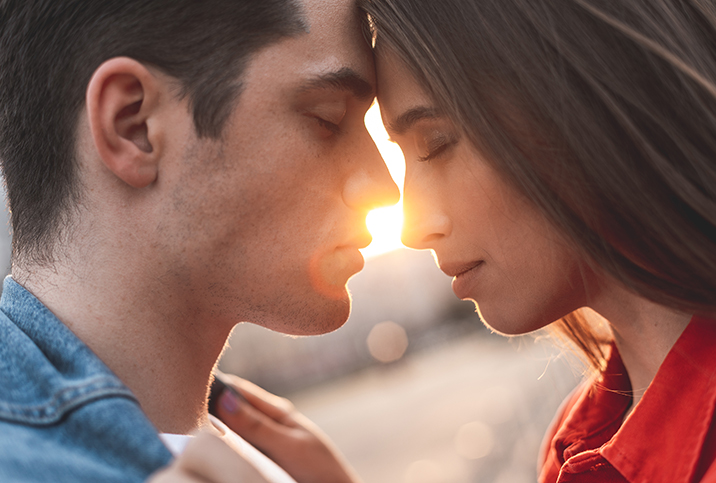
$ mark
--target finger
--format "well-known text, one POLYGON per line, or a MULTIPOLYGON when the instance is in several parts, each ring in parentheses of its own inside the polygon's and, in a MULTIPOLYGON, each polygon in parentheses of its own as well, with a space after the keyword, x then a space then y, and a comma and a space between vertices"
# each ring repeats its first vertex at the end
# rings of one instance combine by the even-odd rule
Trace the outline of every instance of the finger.
POLYGON ((189 443, 184 451, 176 461, 178 469, 196 478, 200 481, 207 481, 213 483, 268 483, 267 479, 252 465, 239 454, 233 450, 219 438, 207 432, 201 432, 189 443))
POLYGON ((277 396, 246 380, 234 375, 221 374, 216 374, 224 383, 233 388, 251 405, 270 418, 284 424, 291 424, 294 408, 291 402, 284 398, 277 396))
POLYGON ((225 390, 219 399, 216 409, 218 417, 231 429, 261 451, 270 456, 274 455, 279 451, 295 444, 297 439, 301 437, 300 429, 282 424, 269 417, 230 390, 225 390))

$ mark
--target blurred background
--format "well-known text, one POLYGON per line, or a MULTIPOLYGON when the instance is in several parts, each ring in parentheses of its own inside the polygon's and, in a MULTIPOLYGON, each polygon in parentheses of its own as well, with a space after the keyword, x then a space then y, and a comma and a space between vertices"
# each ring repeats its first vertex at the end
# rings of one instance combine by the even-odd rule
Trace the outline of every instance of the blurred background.
MULTIPOLYGON (((537 459, 542 438, 562 400, 580 382, 582 366, 551 343, 544 333, 508 339, 492 333, 480 322, 472 303, 459 301, 450 290, 450 279, 439 271, 430 253, 409 250, 400 245, 401 205, 372 212, 367 219, 375 242, 364 251, 366 268, 348 282, 354 309, 347 323, 338 331, 318 337, 297 338, 278 334, 244 322, 235 328, 219 366, 223 371, 240 375, 275 393, 290 398, 297 408, 318 424, 337 444, 367 483, 535 483, 537 476, 537 459)), ((376 105, 365 119, 397 183, 402 187, 403 159, 398 147, 388 143, 376 105)), ((9 273, 10 237, 8 230, 0 230, 0 268, 9 273)))
POLYGON ((580 380, 579 366, 541 334, 510 338, 490 333, 478 319, 472 303, 459 301, 450 290, 450 279, 439 271, 429 253, 401 249, 367 259, 365 269, 348 282, 354 301, 351 317, 341 329, 323 336, 303 338, 287 337, 250 324, 240 324, 234 331, 220 365, 223 371, 237 374, 292 400, 298 409, 318 424, 337 444, 367 483, 464 483, 468 482, 535 483, 540 442, 561 402, 580 380))

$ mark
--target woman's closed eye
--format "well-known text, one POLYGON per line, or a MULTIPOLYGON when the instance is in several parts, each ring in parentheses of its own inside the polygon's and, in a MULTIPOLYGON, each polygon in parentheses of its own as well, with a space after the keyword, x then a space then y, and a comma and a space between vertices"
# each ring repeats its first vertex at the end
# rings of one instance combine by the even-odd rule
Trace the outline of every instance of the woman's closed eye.
POLYGON ((417 159, 418 161, 423 162, 435 160, 439 159, 448 153, 452 147, 456 145, 458 141, 457 137, 438 131, 432 131, 429 135, 417 141, 417 152, 419 153, 423 152, 425 155, 419 155, 417 159))

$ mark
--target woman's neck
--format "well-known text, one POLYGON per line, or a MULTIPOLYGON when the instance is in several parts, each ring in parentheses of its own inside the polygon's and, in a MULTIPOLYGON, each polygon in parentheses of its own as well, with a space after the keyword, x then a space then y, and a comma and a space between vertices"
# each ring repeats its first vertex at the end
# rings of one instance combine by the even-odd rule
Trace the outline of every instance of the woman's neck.
POLYGON ((629 414, 641 399, 667 355, 691 320, 692 315, 659 305, 620 288, 614 288, 604 293, 599 304, 595 304, 592 308, 608 320, 611 326, 616 344, 632 385, 633 399, 629 414))

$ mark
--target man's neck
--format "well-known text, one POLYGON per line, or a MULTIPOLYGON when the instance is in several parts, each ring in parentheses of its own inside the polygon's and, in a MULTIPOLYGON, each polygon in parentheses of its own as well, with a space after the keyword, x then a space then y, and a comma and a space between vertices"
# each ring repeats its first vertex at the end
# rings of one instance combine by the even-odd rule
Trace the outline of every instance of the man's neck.
POLYGON ((160 432, 185 434, 208 423, 207 392, 211 372, 223 348, 231 328, 202 320, 201 314, 189 312, 183 300, 172 300, 167 291, 157 290, 161 282, 148 280, 130 267, 112 267, 110 263, 102 265, 95 264, 92 270, 60 265, 51 269, 13 270, 13 277, 32 293, 83 341, 136 395, 144 411, 160 432))

